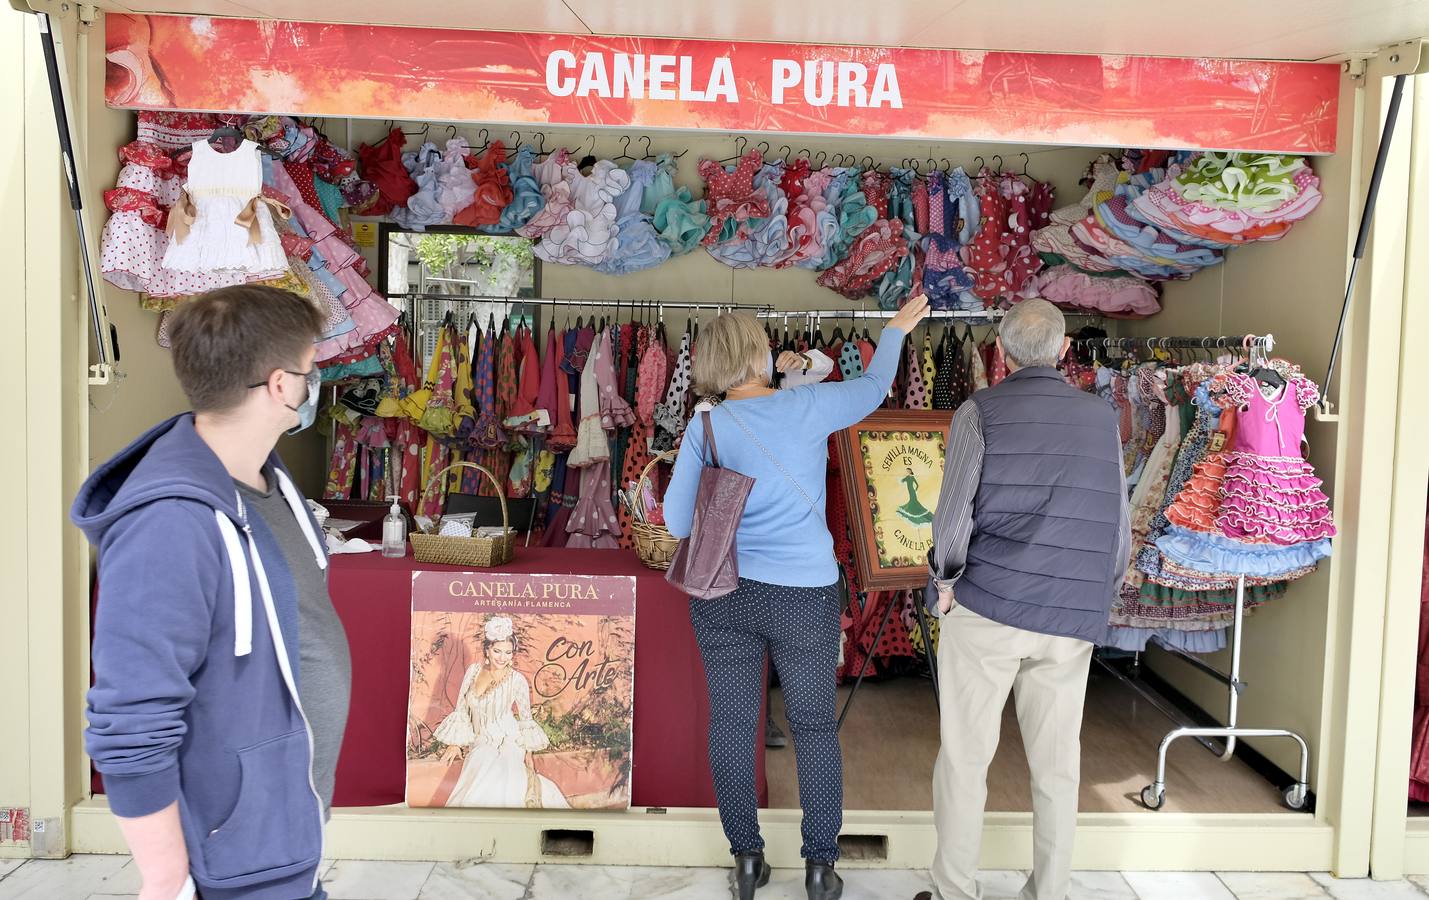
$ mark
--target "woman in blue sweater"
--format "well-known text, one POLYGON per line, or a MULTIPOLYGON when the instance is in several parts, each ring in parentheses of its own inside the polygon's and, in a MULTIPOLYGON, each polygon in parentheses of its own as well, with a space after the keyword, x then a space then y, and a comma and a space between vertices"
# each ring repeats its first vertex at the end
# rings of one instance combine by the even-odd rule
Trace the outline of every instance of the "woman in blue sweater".
MULTIPOLYGON (((866 374, 856 379, 775 391, 770 384, 774 365, 764 330, 749 316, 726 313, 704 327, 694 354, 693 376, 698 394, 724 398, 710 414, 720 464, 756 478, 737 531, 739 585, 732 593, 712 600, 691 599, 691 618, 707 676, 711 711, 709 750, 722 824, 735 858, 735 884, 739 900, 749 900, 770 875, 759 830, 754 782, 756 737, 764 696, 765 660, 768 653, 783 685, 788 720, 794 737, 804 818, 802 832, 809 900, 839 900, 843 884, 834 870, 842 821, 842 764, 836 724, 836 675, 841 615, 837 565, 824 513, 828 436, 861 420, 879 407, 891 388, 906 335, 928 315, 926 297, 911 298, 887 324, 866 374)), ((689 535, 702 466, 703 416, 689 422, 664 501, 666 524, 676 538, 689 535)))

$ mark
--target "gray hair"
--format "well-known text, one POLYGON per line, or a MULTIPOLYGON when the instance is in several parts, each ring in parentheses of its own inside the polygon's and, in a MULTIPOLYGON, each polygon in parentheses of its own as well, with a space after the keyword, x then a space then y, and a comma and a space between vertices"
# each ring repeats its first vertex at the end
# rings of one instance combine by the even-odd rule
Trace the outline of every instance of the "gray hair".
POLYGON ((998 331, 1004 353, 1016 367, 1054 367, 1059 363, 1066 332, 1065 317, 1059 309, 1045 299, 1033 298, 1018 303, 1005 314, 998 331))

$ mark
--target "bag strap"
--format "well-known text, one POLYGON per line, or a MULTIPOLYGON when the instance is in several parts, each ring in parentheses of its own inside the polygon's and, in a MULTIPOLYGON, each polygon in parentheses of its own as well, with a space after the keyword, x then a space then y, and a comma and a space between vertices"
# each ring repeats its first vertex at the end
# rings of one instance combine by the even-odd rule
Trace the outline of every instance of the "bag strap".
POLYGON ((704 449, 706 464, 716 468, 720 468, 710 414, 709 410, 703 410, 702 415, 704 449))
MULTIPOLYGON (((810 496, 785 468, 777 458, 767 450, 758 439, 728 407, 724 407, 731 417, 750 439, 775 466, 780 472, 795 488, 821 520, 827 522, 824 512, 818 508, 810 496)), ((706 420, 706 429, 708 434, 708 420, 706 420)), ((708 412, 703 414, 708 418, 708 412)))

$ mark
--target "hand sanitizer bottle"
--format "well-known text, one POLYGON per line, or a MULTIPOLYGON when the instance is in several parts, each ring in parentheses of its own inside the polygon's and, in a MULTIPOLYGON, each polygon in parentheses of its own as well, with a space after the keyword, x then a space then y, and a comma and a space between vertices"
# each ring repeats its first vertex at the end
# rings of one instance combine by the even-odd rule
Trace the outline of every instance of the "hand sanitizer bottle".
POLYGON ((391 508, 389 514, 384 518, 383 525, 382 556, 392 558, 403 558, 406 554, 406 543, 407 531, 405 518, 398 504, 399 496, 393 495, 388 497, 391 502, 391 508))

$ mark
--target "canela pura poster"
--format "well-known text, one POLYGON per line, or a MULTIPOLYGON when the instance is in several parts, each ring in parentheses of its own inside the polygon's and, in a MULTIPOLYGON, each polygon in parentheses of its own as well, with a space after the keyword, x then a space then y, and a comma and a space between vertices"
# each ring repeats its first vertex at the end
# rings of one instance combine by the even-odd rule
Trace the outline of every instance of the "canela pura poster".
POLYGON ((423 571, 413 575, 410 687, 406 745, 408 806, 427 807, 628 809, 631 795, 635 590, 634 577, 423 571))

